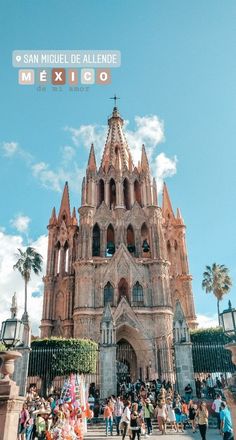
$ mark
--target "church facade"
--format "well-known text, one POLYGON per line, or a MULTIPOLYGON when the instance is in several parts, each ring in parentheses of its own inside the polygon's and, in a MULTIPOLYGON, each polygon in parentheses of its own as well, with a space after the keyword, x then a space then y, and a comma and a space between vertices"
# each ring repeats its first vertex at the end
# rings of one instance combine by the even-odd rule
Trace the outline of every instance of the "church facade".
POLYGON ((56 336, 86 338, 101 342, 101 325, 105 309, 108 304, 113 324, 117 361, 126 366, 132 379, 143 378, 170 377, 173 370, 172 348, 173 344, 173 319, 177 303, 181 305, 188 327, 192 328, 196 327, 196 320, 185 238, 185 225, 179 210, 174 213, 166 185, 164 185, 161 206, 159 206, 155 179, 151 177, 149 163, 144 145, 139 164, 135 167, 123 130, 123 119, 115 106, 108 122, 108 131, 100 167, 97 166, 93 144, 91 148, 85 177, 83 181, 78 223, 75 207, 71 212, 68 184, 66 182, 58 215, 54 207, 48 226, 48 243, 47 270, 44 280, 45 289, 41 327, 41 337, 56 336))

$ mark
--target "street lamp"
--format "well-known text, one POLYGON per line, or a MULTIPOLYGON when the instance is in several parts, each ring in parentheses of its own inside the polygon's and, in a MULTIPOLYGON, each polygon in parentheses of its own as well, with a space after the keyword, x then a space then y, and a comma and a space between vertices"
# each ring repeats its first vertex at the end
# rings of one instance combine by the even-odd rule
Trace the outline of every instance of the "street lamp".
POLYGON ((22 321, 17 319, 18 318, 10 318, 3 322, 2 323, 1 331, 0 335, 0 339, 7 348, 8 349, 21 345, 23 341, 22 342, 24 327, 24 325, 22 321))
POLYGON ((220 316, 224 331, 224 333, 230 337, 236 342, 236 309, 234 308, 232 308, 231 301, 229 301, 228 305, 228 309, 224 310, 220 315, 220 316))
POLYGON ((14 360, 22 356, 20 352, 11 350, 11 348, 17 347, 22 343, 22 339, 24 327, 24 325, 21 321, 14 317, 3 321, 0 335, 0 339, 6 347, 8 349, 5 351, 0 351, 0 357, 2 360, 1 368, 1 372, 4 376, 4 380, 8 380, 14 372, 14 360))

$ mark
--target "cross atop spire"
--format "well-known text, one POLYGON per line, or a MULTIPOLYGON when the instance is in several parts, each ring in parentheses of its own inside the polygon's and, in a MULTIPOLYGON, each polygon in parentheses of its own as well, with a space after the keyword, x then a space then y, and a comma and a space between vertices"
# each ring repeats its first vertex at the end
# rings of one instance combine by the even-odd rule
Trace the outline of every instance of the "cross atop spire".
POLYGON ((115 95, 117 94, 114 94, 114 97, 111 97, 109 98, 114 100, 114 107, 116 108, 117 107, 116 102, 118 99, 121 99, 115 95))

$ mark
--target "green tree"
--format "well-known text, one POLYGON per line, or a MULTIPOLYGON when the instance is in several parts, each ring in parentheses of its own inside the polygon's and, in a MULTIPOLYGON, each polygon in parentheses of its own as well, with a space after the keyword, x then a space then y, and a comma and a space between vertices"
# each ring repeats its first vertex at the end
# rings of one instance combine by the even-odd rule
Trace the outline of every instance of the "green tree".
POLYGON ((224 265, 220 265, 213 262, 212 266, 206 266, 206 269, 203 274, 202 288, 208 293, 213 293, 217 300, 217 305, 218 321, 220 326, 220 311, 219 304, 225 294, 229 293, 232 285, 232 281, 229 273, 229 269, 224 265))
POLYGON ((28 314, 27 309, 27 294, 28 284, 31 278, 31 274, 32 270, 37 276, 42 272, 42 268, 43 258, 35 249, 30 246, 26 248, 25 252, 21 249, 18 248, 18 253, 17 255, 18 259, 16 263, 13 267, 14 270, 18 270, 24 280, 25 288, 25 295, 24 314, 27 319, 28 314))

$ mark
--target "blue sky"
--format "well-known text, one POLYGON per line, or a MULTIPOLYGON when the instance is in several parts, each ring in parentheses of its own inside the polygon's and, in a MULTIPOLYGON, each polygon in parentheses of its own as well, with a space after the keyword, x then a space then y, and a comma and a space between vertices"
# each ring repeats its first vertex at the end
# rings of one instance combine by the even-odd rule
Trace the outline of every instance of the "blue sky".
MULTIPOLYGON (((212 316, 216 309, 215 300, 201 291, 201 277, 205 265, 215 262, 228 265, 235 283, 236 278, 235 255, 236 235, 234 209, 236 201, 235 145, 236 61, 236 33, 235 29, 236 5, 233 0, 222 1, 156 0, 79 1, 45 0, 38 2, 12 0, 1 2, 0 35, 0 87, 1 203, 0 226, 14 243, 21 234, 25 243, 27 237, 35 242, 47 232, 46 227, 51 210, 54 205, 58 208, 61 196, 54 186, 44 180, 47 171, 60 187, 65 176, 71 184, 71 203, 77 207, 80 203, 80 182, 89 151, 80 134, 76 145, 72 138, 74 132, 64 127, 76 129, 90 125, 94 128, 95 140, 99 141, 113 104, 108 99, 115 92, 120 96, 119 107, 123 117, 129 121, 128 128, 133 136, 137 128, 137 117, 151 119, 155 114, 164 125, 164 140, 152 148, 156 155, 163 152, 172 162, 177 158, 177 173, 172 177, 166 179, 174 208, 180 207, 187 226, 187 241, 197 313, 212 316), (122 67, 112 71, 112 84, 108 86, 91 86, 88 92, 83 94, 71 93, 66 89, 61 93, 52 92, 50 88, 44 93, 37 92, 34 87, 17 85, 17 70, 11 66, 11 52, 17 49, 116 49, 121 51, 122 67), (19 227, 15 220, 18 215, 30 218, 28 227, 19 227), (64 147, 71 147, 72 158, 68 159, 69 150, 64 147), (6 157, 6 145, 12 150, 6 157)), ((2 288, 11 290, 11 285, 6 283, 2 288)), ((236 304, 233 286, 231 297, 236 304)), ((96 146, 97 150, 102 149, 102 143, 96 146)), ((5 290, 0 296, 10 294, 5 290)))

